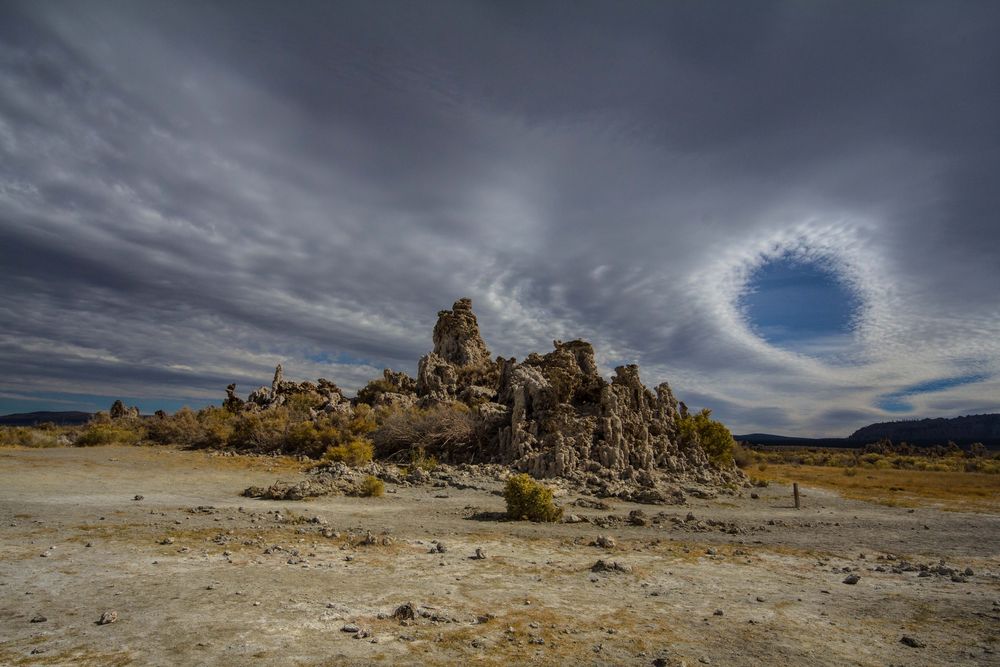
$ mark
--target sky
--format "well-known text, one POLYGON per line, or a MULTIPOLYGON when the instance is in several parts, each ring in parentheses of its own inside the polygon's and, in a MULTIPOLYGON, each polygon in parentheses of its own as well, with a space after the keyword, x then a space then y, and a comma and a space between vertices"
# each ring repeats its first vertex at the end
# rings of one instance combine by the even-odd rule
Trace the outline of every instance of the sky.
POLYGON ((667 380, 689 407, 708 407, 734 431, 842 437, 873 421, 1000 412, 1000 2, 444 2, 201 2, 0 0, 0 411, 104 409, 119 396, 147 411, 219 403, 230 381, 243 393, 269 382, 276 362, 292 380, 328 378, 353 391, 387 367, 414 373, 419 356, 429 351, 436 312, 470 296, 491 351, 509 357, 549 351, 553 339, 593 341, 603 371, 637 362, 648 386, 667 380))

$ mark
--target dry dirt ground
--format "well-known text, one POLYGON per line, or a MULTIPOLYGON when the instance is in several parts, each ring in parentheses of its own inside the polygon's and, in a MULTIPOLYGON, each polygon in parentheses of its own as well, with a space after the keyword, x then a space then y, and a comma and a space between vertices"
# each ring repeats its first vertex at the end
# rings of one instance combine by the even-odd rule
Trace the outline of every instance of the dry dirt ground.
POLYGON ((583 665, 1000 665, 1000 517, 996 514, 891 507, 840 498, 834 492, 805 488, 802 510, 793 509, 789 487, 777 486, 711 500, 689 499, 687 506, 649 507, 614 501, 610 510, 577 507, 575 494, 558 498, 568 511, 594 520, 635 510, 666 513, 657 525, 602 527, 587 522, 547 525, 497 520, 504 502, 490 490, 427 486, 393 488, 382 498, 331 497, 301 502, 256 501, 239 496, 245 486, 301 477, 299 468, 276 462, 169 449, 103 447, 87 449, 0 449, 0 665, 308 665, 429 664, 460 665, 574 664, 583 665), (919 564, 936 567, 941 562, 969 575, 920 574, 919 564), (629 571, 591 572, 597 560, 617 561, 629 571), (416 612, 413 621, 392 618, 393 610, 410 601, 416 612), (599 534, 614 538, 613 549, 589 545, 599 534), (105 611, 117 611, 117 622, 101 625, 96 622, 105 611), (861 577, 854 585, 843 583, 850 573, 861 577), (473 559, 478 547, 487 558, 473 559))

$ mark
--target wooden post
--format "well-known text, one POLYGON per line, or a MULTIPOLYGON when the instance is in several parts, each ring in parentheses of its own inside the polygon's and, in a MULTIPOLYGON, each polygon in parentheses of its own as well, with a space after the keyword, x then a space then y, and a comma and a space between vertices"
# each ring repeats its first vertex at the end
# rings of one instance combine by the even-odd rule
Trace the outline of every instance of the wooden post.
POLYGON ((793 488, 795 509, 800 509, 800 501, 799 486, 797 482, 793 484, 793 488))

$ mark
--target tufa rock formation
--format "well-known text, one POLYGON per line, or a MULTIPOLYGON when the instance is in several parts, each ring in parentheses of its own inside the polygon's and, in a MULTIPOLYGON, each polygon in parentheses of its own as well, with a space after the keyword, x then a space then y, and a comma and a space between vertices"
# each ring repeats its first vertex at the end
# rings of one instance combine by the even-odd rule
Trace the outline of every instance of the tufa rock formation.
POLYGON ((276 368, 273 380, 270 388, 263 386, 251 392, 245 402, 235 395, 236 384, 230 384, 227 388, 227 397, 223 404, 225 408, 233 412, 247 411, 254 412, 268 409, 283 405, 293 396, 300 396, 308 399, 308 404, 318 406, 312 409, 314 416, 324 413, 346 412, 351 410, 351 402, 345 398, 341 389, 334 383, 322 377, 315 384, 307 381, 298 383, 283 380, 283 367, 279 364, 276 368))
MULTIPOLYGON (((682 479, 706 483, 741 483, 746 479, 738 469, 714 469, 700 445, 682 446, 678 431, 679 405, 667 382, 651 390, 642 384, 637 365, 619 366, 609 382, 599 374, 592 345, 584 341, 554 342, 554 350, 544 355, 532 353, 524 360, 493 358, 480 332, 470 299, 457 300, 452 309, 440 311, 433 333, 434 350, 419 360, 416 379, 389 370, 358 392, 354 405, 431 408, 457 402, 466 405, 476 422, 477 442, 433 453, 442 460, 454 463, 498 463, 539 478, 559 477, 579 482, 606 494, 656 501, 658 494, 671 494, 657 488, 659 482, 682 479)), ((279 365, 271 387, 254 390, 242 406, 231 390, 225 404, 236 410, 260 410, 284 403, 294 393, 311 393, 322 404, 317 413, 352 410, 352 404, 333 383, 321 379, 318 384, 285 382, 279 365)))
POLYGON ((120 399, 114 401, 109 411, 109 415, 112 421, 129 420, 137 420, 140 416, 140 412, 139 408, 135 406, 127 407, 125 405, 120 399))

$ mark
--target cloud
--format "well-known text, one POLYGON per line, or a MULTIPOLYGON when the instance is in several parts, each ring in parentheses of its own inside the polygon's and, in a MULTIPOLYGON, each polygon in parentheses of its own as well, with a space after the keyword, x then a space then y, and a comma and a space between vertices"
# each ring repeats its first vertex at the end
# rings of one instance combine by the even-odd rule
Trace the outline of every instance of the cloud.
MULTIPOLYGON (((7 2, 0 9, 0 359, 5 390, 25 397, 54 392, 198 402, 218 399, 230 380, 245 388, 267 382, 278 360, 292 378, 326 376, 353 390, 385 365, 412 372, 430 343, 435 312, 470 295, 493 352, 516 357, 577 336, 594 341, 605 372, 617 363, 638 361, 648 384, 669 379, 679 396, 713 408, 738 432, 783 430, 808 435, 842 435, 889 412, 872 409, 880 397, 928 379, 1000 372, 996 189, 1000 103, 993 81, 1000 62, 1000 8, 991 5, 792 3, 611 6, 580 2, 570 17, 555 4, 530 7, 461 2, 386 10, 363 3, 244 4, 238 13, 213 5, 7 2), (755 334, 739 301, 755 269, 782 255, 822 264, 859 299, 859 315, 850 337, 796 348, 769 343, 755 334)), ((957 386, 909 401, 921 417, 1000 406, 957 386)))

